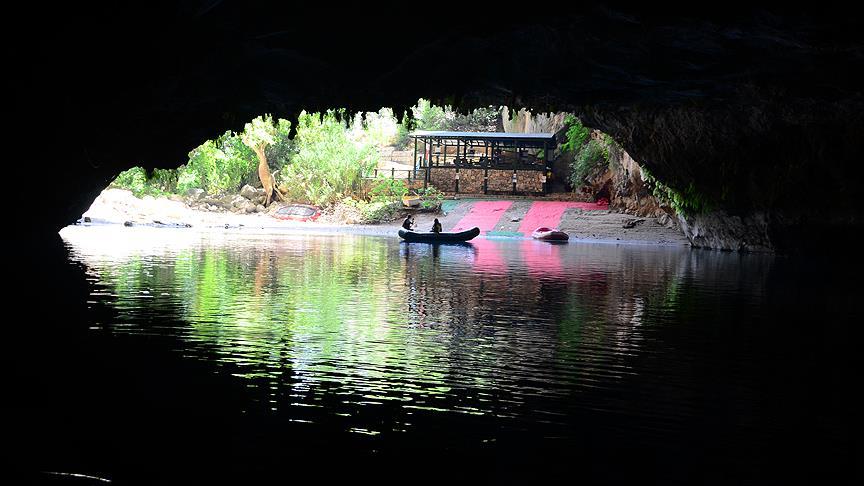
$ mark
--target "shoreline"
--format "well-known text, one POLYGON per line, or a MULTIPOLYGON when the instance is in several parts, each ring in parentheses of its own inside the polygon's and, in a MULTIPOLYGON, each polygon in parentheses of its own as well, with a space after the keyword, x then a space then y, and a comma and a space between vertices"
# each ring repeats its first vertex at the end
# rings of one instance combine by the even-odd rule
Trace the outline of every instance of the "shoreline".
MULTIPOLYGON (((131 224, 132 228, 174 229, 197 232, 239 232, 257 234, 282 234, 291 233, 325 235, 347 234, 395 237, 401 226, 402 219, 380 224, 342 224, 330 222, 302 222, 276 219, 267 213, 239 214, 226 211, 207 211, 191 208, 182 201, 166 198, 154 198, 149 196, 139 199, 126 190, 107 189, 101 193, 75 226, 84 227, 125 227, 124 223, 131 224), (91 222, 83 222, 86 216, 91 222)), ((593 243, 639 245, 673 247, 690 247, 689 242, 672 220, 661 225, 658 218, 640 218, 608 210, 587 211, 576 209, 565 211, 560 222, 560 229, 570 234, 570 243, 593 243), (640 222, 629 227, 624 224, 635 220, 640 222)), ((431 227, 433 219, 439 218, 446 232, 450 230, 469 212, 474 201, 470 199, 447 200, 445 206, 451 210, 437 213, 415 213, 415 229, 431 227)), ((480 237, 491 240, 531 240, 530 236, 506 231, 491 231, 480 237)), ((504 230, 510 228, 524 213, 508 213, 499 224, 504 230)))

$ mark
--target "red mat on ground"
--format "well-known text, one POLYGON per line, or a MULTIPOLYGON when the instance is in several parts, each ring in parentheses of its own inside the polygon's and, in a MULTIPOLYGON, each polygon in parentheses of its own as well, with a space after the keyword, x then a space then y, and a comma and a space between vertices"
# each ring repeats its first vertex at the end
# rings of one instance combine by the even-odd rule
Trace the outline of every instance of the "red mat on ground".
POLYGON ((533 202, 529 210, 524 217, 518 231, 527 236, 531 234, 536 228, 541 227, 558 228, 563 214, 568 209, 573 208, 577 208, 585 210, 604 210, 608 209, 608 201, 602 200, 596 203, 557 201, 537 201, 533 202))
POLYGON ((496 225, 507 209, 512 205, 512 201, 483 201, 474 203, 472 207, 466 215, 449 231, 456 232, 467 230, 475 227, 479 227, 482 233, 493 230, 496 225))

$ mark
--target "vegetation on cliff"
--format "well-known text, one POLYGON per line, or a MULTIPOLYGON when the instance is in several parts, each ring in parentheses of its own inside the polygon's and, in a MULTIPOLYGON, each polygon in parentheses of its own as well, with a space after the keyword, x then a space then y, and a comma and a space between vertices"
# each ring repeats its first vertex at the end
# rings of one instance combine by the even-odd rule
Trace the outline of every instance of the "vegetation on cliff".
POLYGON ((563 153, 568 153, 571 158, 569 178, 572 187, 578 187, 588 184, 592 178, 595 178, 617 161, 616 154, 621 150, 612 138, 607 135, 597 132, 594 137, 590 128, 584 126, 579 119, 572 115, 567 117, 565 121, 567 127, 566 139, 561 148, 563 153))

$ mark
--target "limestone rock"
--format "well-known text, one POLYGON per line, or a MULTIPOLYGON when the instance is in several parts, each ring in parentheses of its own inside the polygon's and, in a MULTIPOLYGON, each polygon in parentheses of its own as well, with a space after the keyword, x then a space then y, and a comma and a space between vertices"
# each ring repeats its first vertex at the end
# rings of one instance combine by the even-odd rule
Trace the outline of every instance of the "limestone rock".
POLYGON ((241 196, 251 201, 255 201, 258 198, 264 195, 264 189, 257 189, 248 184, 244 185, 240 192, 241 196))
POLYGON ((699 215, 679 216, 679 222, 683 231, 694 247, 723 250, 746 251, 772 251, 773 246, 769 236, 769 222, 766 213, 756 213, 742 217, 728 214, 721 211, 717 211, 699 215))
POLYGON ((191 188, 186 191, 185 195, 187 200, 194 201, 200 201, 204 198, 206 194, 204 190, 199 188, 191 188))
POLYGON ((236 208, 243 208, 249 201, 245 198, 243 196, 235 195, 236 196, 231 196, 230 205, 231 207, 236 208))

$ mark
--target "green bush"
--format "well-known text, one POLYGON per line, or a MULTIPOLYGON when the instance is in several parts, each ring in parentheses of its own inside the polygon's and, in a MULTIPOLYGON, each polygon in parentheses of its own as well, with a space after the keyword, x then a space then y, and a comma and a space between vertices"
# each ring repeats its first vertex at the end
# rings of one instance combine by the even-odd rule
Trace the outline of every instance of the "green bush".
POLYGON ((109 185, 110 187, 130 190, 135 196, 140 197, 148 192, 146 172, 144 168, 138 167, 134 167, 120 173, 109 185))
POLYGON ((149 174, 144 168, 138 167, 134 167, 119 174, 108 186, 111 187, 130 190, 137 197, 141 197, 147 195, 151 195, 155 196, 169 194, 175 192, 177 187, 177 173, 175 170, 163 169, 155 169, 149 174))
POLYGON ((406 183, 401 179, 391 179, 384 177, 380 177, 373 182, 369 192, 370 199, 374 202, 388 202, 401 201, 401 198, 409 193, 406 183))
POLYGON ((377 166, 378 154, 373 144, 367 142, 351 140, 347 125, 344 119, 344 113, 331 110, 323 114, 302 112, 299 117, 296 136, 293 141, 294 151, 290 161, 283 166, 280 176, 281 180, 288 189, 288 197, 292 200, 320 205, 329 204, 359 192, 363 174, 369 172, 377 166))
POLYGON ((421 204, 420 203, 421 208, 429 210, 437 210, 441 207, 445 194, 430 184, 427 188, 421 188, 416 190, 417 194, 422 197, 421 204))
POLYGON ((387 201, 378 201, 366 202, 360 201, 358 207, 363 217, 363 222, 369 224, 375 223, 388 222, 393 220, 401 214, 401 202, 387 201))
POLYGON ((189 153, 189 161, 178 169, 176 189, 181 193, 193 188, 199 188, 204 190, 209 194, 216 194, 239 190, 243 184, 257 181, 257 159, 253 151, 243 144, 240 136, 231 132, 227 132, 215 140, 209 140, 193 150, 189 153))
POLYGON ((413 131, 413 120, 410 119, 407 113, 405 113, 402 118, 402 122, 397 125, 397 133, 394 142, 394 144, 398 150, 404 150, 410 146, 412 140, 410 136, 411 131, 413 131))
POLYGON ((653 195, 658 198, 661 202, 671 207, 678 215, 696 214, 704 212, 711 209, 712 205, 708 198, 697 192, 696 188, 692 183, 682 191, 674 189, 656 179, 646 168, 642 167, 641 170, 643 179, 652 190, 653 195))
POLYGON ((477 131, 486 132, 493 132, 497 130, 502 110, 493 106, 475 109, 465 114, 454 111, 450 105, 440 106, 434 105, 429 101, 421 98, 412 109, 414 129, 419 130, 477 131))
POLYGON ((396 140, 399 130, 399 124, 391 108, 381 108, 377 113, 373 112, 367 112, 364 117, 363 122, 363 141, 376 146, 385 146, 393 144, 396 140))
POLYGON ((582 149, 590 135, 590 129, 584 126, 579 119, 572 115, 568 115, 565 119, 565 125, 569 126, 566 136, 566 142, 562 144, 562 150, 572 152, 576 152, 582 149))
POLYGON ((570 183, 574 186, 581 186, 588 182, 589 179, 598 175, 604 168, 608 167, 609 151, 602 143, 595 140, 591 140, 579 150, 578 150, 574 159, 571 163, 570 183))
POLYGON ((434 105, 429 101, 421 98, 415 106, 411 108, 414 124, 416 130, 443 130, 447 129, 447 119, 448 115, 447 110, 443 107, 434 105))

